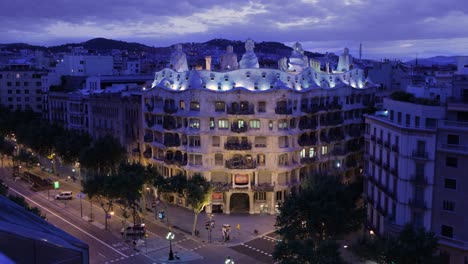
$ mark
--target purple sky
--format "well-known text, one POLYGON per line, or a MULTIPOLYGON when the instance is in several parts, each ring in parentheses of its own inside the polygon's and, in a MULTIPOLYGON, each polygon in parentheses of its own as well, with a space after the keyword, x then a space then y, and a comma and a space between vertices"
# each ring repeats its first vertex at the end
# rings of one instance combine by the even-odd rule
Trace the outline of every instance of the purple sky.
POLYGON ((305 49, 311 51, 340 53, 346 45, 354 56, 358 56, 359 43, 363 42, 363 57, 377 59, 384 57, 391 58, 400 58, 425 57, 437 55, 468 55, 468 1, 464 0, 267 0, 252 1, 178 0, 173 1, 151 0, 82 0, 78 1, 64 0, 1 0, 0 5, 0 43, 23 42, 42 45, 53 45, 71 42, 80 42, 96 37, 102 37, 134 42, 139 42, 153 46, 167 46, 180 42, 202 42, 215 38, 223 38, 235 40, 244 40, 250 37, 257 42, 264 41, 278 41, 288 45, 299 40, 305 49))

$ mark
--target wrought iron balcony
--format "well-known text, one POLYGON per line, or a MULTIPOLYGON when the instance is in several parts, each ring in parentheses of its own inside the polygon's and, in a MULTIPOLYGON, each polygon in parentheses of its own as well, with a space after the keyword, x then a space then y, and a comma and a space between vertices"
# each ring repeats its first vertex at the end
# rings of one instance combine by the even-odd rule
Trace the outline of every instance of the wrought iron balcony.
POLYGON ((311 129, 315 130, 317 127, 317 121, 314 119, 306 118, 302 117, 299 122, 299 129, 303 130, 306 129, 311 129))
POLYGON ((261 183, 259 184, 250 186, 253 191, 259 191, 270 192, 274 190, 274 185, 270 183, 261 183))
POLYGON ((155 123, 156 122, 152 119, 146 119, 146 123, 148 127, 153 127, 155 123))
POLYGON ((291 115, 292 113, 292 108, 290 107, 276 107, 275 109, 275 113, 281 115, 291 115))
POLYGON ((227 142, 229 143, 225 143, 224 148, 227 150, 251 150, 252 148, 252 144, 248 142, 227 142))
POLYGON ((145 150, 145 152, 143 154, 144 158, 150 159, 152 156, 152 152, 150 148, 149 150, 145 150))
POLYGON ((227 114, 238 115, 248 115, 255 114, 254 107, 254 105, 252 104, 247 105, 249 106, 243 107, 239 107, 241 106, 236 107, 228 106, 227 109, 227 114))
POLYGON ((342 156, 347 154, 347 151, 344 149, 338 148, 336 148, 331 151, 332 155, 337 156, 342 156))
POLYGON ((247 124, 245 124, 241 127, 239 127, 237 123, 233 123, 231 126, 231 131, 236 133, 240 133, 247 132, 248 130, 248 128, 247 124))
POLYGON ((255 160, 251 159, 241 158, 231 158, 233 159, 227 160, 225 162, 225 167, 229 169, 255 169, 257 165, 255 160))
POLYGON ((167 114, 173 114, 177 112, 178 111, 178 107, 177 107, 174 105, 169 105, 165 104, 163 108, 163 111, 167 114))
POLYGON ((164 139, 164 145, 167 147, 179 147, 180 145, 180 140, 178 136, 165 136, 164 139))
POLYGON ((173 165, 182 166, 186 166, 187 164, 187 160, 185 159, 180 160, 180 159, 173 158, 171 159, 165 158, 164 161, 167 165, 173 165))
POLYGON ((313 163, 317 161, 317 157, 315 156, 313 157, 304 157, 300 159, 301 164, 309 164, 313 163))
POLYGON ((337 102, 333 102, 330 104, 326 106, 328 106, 328 110, 341 110, 342 108, 342 104, 341 104, 337 102))
POLYGON ((308 137, 307 138, 303 139, 305 138, 299 138, 298 141, 298 145, 303 147, 304 146, 313 146, 317 144, 317 140, 316 139, 312 139, 308 137))

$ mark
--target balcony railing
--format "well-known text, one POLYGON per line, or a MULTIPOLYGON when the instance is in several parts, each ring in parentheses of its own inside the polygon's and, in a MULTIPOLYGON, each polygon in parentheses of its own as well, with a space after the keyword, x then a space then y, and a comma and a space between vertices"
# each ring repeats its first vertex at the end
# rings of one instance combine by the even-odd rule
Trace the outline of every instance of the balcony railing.
POLYGON ((238 124, 234 123, 231 126, 231 131, 237 133, 243 133, 248 131, 248 127, 247 124, 245 124, 241 127, 238 126, 238 124))
POLYGON ((331 151, 332 155, 337 156, 342 156, 347 154, 347 151, 345 149, 337 148, 338 149, 334 149, 331 151))
POLYGON ((151 150, 149 151, 145 151, 143 154, 144 158, 149 159, 152 157, 152 153, 151 150))
POLYGON ((270 183, 259 183, 261 184, 253 185, 251 187, 253 191, 263 191, 267 192, 275 190, 274 189, 274 185, 270 183))
POLYGON ((187 164, 187 160, 185 159, 177 159, 173 158, 171 159, 166 158, 165 160, 164 158, 164 162, 168 165, 169 165, 186 166, 187 164))
POLYGON ((239 159, 232 158, 234 159, 226 160, 225 165, 226 168, 231 169, 255 169, 257 165, 255 160, 251 160, 239 159))
POLYGON ((329 111, 330 110, 341 110, 342 108, 342 104, 336 103, 338 102, 334 102, 332 103, 327 105, 329 111))
POLYGON ((252 144, 248 142, 227 142, 229 143, 225 143, 224 148, 227 150, 248 150, 252 149, 252 144))
POLYGON ((399 153, 399 149, 398 145, 393 144, 391 147, 391 150, 397 153, 399 153))
POLYGON ((177 112, 178 110, 178 108, 174 105, 164 105, 163 110, 166 114, 173 114, 177 112))
POLYGON ((275 109, 275 113, 281 115, 291 115, 292 113, 292 108, 290 107, 276 107, 275 109))
POLYGON ((303 147, 304 146, 313 146, 317 144, 317 140, 315 139, 308 138, 304 139, 299 138, 298 141, 298 145, 303 147))
POLYGON ((238 115, 250 115, 255 113, 254 109, 254 105, 252 104, 251 104, 247 106, 249 107, 236 107, 228 106, 227 109, 227 114, 238 115))
POLYGON ((314 104, 313 104, 308 107, 306 105, 302 105, 301 107, 301 111, 305 113, 314 114, 321 110, 320 109, 318 105, 314 104))
POLYGON ((304 157, 300 159, 301 164, 309 164, 313 163, 317 161, 317 157, 316 156, 314 157, 304 157))
POLYGON ((420 151, 417 150, 412 152, 412 156, 413 158, 422 159, 428 159, 428 152, 420 151))
POLYGON ((146 119, 147 126, 150 127, 154 126, 155 122, 154 120, 150 119, 146 119))
POLYGON ((180 140, 177 136, 176 138, 165 138, 164 141, 164 145, 167 147, 179 147, 180 145, 180 140))
POLYGON ((306 129, 314 129, 314 131, 317 127, 317 122, 315 120, 307 119, 301 119, 299 123, 299 129, 303 130, 306 129))
POLYGON ((152 112, 154 108, 154 105, 150 104, 145 104, 145 105, 147 109, 147 111, 152 112))
POLYGON ((468 145, 449 144, 448 144, 439 144, 440 148, 445 149, 447 151, 459 152, 466 153, 468 152, 468 145))

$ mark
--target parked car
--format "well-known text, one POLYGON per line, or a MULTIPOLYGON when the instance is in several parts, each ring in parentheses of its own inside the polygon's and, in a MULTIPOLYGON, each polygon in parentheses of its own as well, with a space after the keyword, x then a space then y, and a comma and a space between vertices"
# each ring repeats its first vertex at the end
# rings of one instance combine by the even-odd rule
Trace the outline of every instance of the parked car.
POLYGON ((122 228, 121 231, 121 235, 134 236, 144 236, 146 233, 146 227, 144 223, 140 223, 142 224, 130 225, 125 228, 122 228))
POLYGON ((70 191, 64 191, 62 192, 61 192, 55 196, 55 199, 58 200, 69 200, 73 199, 73 193, 70 191))

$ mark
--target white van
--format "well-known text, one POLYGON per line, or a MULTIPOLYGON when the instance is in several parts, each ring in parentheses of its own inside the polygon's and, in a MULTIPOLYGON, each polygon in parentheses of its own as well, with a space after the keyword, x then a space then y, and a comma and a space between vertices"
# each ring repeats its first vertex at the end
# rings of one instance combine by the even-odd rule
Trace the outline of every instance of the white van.
POLYGON ((55 196, 55 199, 60 200, 71 200, 73 198, 73 194, 72 191, 63 191, 65 192, 61 192, 55 196))

